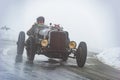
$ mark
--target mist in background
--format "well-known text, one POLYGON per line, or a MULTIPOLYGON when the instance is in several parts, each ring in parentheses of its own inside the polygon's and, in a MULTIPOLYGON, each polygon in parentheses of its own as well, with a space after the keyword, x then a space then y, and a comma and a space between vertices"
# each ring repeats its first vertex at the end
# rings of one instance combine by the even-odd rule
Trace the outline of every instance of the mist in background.
MULTIPOLYGON (((120 11, 119 7, 120 1, 118 0, 50 0, 24 0, 2 0, 4 1, 0 1, 0 27, 5 26, 10 27, 12 31, 9 31, 11 38, 18 40, 17 39, 18 34, 21 30, 26 32, 36 21, 36 18, 40 16, 44 16, 46 18, 46 22, 45 22, 48 26, 51 21, 54 24, 59 24, 66 30, 69 32, 69 36, 71 40, 75 40, 78 44, 80 41, 84 41, 87 43, 89 52, 90 51, 99 52, 109 48, 116 47, 120 47, 120 40, 119 36, 120 32, 120 11)), ((2 31, 0 34, 1 35, 2 35, 2 31)))

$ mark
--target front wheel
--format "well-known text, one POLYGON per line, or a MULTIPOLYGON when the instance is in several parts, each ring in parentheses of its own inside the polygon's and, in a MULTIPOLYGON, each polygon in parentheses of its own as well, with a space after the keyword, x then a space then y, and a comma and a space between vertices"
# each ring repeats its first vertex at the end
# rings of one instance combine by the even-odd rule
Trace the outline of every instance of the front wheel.
POLYGON ((26 46, 27 55, 28 61, 33 62, 37 48, 35 43, 35 39, 33 37, 29 37, 26 42, 27 43, 26 46))
POLYGON ((87 46, 85 42, 80 42, 80 43, 76 52, 76 60, 77 64, 79 67, 83 67, 85 65, 87 54, 87 46))

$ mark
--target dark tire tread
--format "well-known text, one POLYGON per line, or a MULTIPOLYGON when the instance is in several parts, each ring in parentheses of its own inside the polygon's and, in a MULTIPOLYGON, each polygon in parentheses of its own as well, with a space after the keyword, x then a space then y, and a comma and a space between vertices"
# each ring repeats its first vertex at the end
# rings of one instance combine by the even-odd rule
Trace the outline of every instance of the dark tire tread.
POLYGON ((83 67, 85 65, 87 54, 87 46, 85 42, 80 42, 80 43, 77 50, 76 55, 76 60, 77 64, 79 67, 83 67))

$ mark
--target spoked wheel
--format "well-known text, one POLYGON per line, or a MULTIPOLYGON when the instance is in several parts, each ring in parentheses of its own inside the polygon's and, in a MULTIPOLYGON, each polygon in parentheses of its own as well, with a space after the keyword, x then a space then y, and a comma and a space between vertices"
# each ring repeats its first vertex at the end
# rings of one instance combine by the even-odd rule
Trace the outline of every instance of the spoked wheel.
POLYGON ((85 65, 87 54, 87 46, 85 42, 80 42, 80 43, 77 50, 76 55, 76 60, 77 64, 79 67, 83 67, 85 65))
POLYGON ((17 53, 18 55, 22 55, 24 50, 25 40, 25 34, 22 30, 19 34, 17 45, 17 53))

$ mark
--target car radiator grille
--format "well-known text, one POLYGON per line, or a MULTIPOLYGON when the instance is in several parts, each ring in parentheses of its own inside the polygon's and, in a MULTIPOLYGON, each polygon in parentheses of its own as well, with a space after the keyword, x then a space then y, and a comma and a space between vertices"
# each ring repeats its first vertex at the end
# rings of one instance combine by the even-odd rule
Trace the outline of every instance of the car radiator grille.
POLYGON ((54 31, 50 33, 50 48, 53 50, 65 50, 67 45, 67 34, 66 36, 65 32, 59 31, 54 31))

